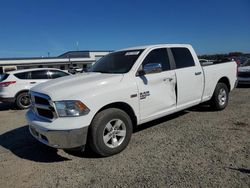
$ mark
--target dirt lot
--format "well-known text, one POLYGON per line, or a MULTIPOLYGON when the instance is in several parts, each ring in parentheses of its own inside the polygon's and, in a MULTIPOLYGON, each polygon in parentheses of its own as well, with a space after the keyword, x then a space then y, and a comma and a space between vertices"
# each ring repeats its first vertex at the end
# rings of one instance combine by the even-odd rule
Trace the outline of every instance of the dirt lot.
POLYGON ((25 111, 14 110, 8 105, 0 104, 0 187, 121 187, 250 187, 250 88, 238 88, 231 93, 229 105, 224 111, 218 112, 211 111, 206 107, 196 107, 146 124, 138 128, 133 135, 130 143, 126 150, 119 154, 108 158, 99 158, 90 151, 80 154, 67 153, 62 150, 54 150, 39 143, 30 136, 24 117, 25 111))

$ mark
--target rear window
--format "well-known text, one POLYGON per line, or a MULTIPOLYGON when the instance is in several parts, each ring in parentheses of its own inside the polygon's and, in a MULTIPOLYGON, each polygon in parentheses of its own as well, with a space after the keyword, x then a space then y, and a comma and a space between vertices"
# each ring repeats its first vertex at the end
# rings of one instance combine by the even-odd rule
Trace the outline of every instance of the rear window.
POLYGON ((175 60, 177 70, 179 68, 183 68, 193 66, 195 65, 194 60, 189 50, 190 49, 184 48, 171 48, 171 50, 175 60))
POLYGON ((14 76, 20 79, 29 79, 29 73, 31 72, 25 72, 21 73, 18 73, 14 74, 14 76))
POLYGON ((49 73, 52 79, 61 77, 70 75, 62 71, 50 70, 49 73))
POLYGON ((41 70, 37 71, 32 71, 31 74, 31 79, 49 79, 47 72, 49 71, 46 70, 41 70))
POLYGON ((10 74, 0 74, 0 82, 1 82, 7 79, 9 75, 10 74))

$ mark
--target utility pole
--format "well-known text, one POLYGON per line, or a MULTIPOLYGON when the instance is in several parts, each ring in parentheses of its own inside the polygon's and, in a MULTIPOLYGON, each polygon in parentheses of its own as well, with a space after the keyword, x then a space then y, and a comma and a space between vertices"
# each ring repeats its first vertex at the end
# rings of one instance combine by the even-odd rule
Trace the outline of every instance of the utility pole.
POLYGON ((79 51, 79 42, 77 41, 76 43, 77 51, 79 51))

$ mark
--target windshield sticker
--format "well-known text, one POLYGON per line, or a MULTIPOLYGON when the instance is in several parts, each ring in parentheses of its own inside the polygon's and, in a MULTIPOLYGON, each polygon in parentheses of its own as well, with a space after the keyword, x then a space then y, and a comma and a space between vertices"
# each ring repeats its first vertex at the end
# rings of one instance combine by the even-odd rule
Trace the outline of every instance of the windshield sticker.
POLYGON ((139 51, 132 51, 130 52, 126 52, 125 56, 133 55, 137 55, 141 52, 139 51))

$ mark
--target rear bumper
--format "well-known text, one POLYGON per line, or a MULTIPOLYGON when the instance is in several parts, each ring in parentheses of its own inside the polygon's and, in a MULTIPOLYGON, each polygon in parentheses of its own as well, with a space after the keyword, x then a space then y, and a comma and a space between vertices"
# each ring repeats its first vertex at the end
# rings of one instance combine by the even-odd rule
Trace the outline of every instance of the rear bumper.
POLYGON ((15 102, 15 98, 8 98, 0 97, 0 102, 4 102, 11 103, 15 102))
POLYGON ((250 77, 248 78, 246 78, 238 77, 238 84, 250 84, 250 77))

